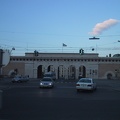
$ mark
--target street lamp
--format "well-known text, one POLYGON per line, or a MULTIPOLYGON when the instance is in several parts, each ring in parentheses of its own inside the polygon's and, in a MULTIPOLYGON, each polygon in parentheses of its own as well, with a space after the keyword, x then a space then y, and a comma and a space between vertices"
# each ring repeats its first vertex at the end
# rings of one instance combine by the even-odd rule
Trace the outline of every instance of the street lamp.
POLYGON ((12 49, 13 50, 15 50, 14 46, 12 49))
POLYGON ((90 40, 99 40, 101 38, 93 37, 91 38, 88 39, 90 40))
POLYGON ((10 51, 10 56, 12 52, 12 51, 16 49, 13 47, 10 51))

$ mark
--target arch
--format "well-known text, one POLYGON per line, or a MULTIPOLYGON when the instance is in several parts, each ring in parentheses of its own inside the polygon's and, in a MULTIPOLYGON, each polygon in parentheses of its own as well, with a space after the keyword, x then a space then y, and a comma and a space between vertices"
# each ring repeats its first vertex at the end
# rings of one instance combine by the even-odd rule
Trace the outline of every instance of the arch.
POLYGON ((59 65, 58 68, 58 72, 57 70, 58 74, 58 79, 64 78, 64 66, 63 65, 59 65))
POLYGON ((53 65, 49 65, 47 69, 47 72, 49 72, 52 71, 50 72, 54 71, 53 65))
POLYGON ((15 77, 13 76, 18 75, 18 69, 12 69, 14 70, 10 70, 8 74, 10 77, 15 77))
POLYGON ((10 77, 14 77, 16 74, 14 70, 10 70, 8 74, 10 77))
POLYGON ((47 69, 47 72, 50 72, 50 69, 51 65, 49 65, 47 69))
POLYGON ((68 79, 76 79, 76 67, 74 65, 70 65, 68 69, 68 79))
POLYGON ((105 78, 110 79, 114 78, 115 76, 115 74, 111 71, 107 71, 105 74, 105 78))
POLYGON ((37 78, 42 78, 43 76, 42 67, 44 66, 40 65, 39 65, 37 69, 37 78))
POLYGON ((82 65, 82 66, 79 67, 79 78, 82 77, 86 77, 86 67, 82 65))

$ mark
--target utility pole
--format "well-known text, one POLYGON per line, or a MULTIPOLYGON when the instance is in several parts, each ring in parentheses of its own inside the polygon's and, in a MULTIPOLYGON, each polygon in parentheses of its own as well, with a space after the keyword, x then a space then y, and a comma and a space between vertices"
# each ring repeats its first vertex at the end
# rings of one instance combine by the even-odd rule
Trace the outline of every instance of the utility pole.
POLYGON ((0 77, 1 75, 2 64, 3 66, 2 62, 3 56, 3 51, 4 50, 0 49, 0 77))

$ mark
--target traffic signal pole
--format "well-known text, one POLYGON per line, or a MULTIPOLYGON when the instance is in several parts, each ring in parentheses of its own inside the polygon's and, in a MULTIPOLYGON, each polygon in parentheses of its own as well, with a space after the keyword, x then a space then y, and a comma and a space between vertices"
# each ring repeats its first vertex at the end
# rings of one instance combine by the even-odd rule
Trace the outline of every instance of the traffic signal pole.
POLYGON ((1 74, 2 64, 3 54, 3 50, 1 48, 0 51, 0 77, 2 73, 1 74))

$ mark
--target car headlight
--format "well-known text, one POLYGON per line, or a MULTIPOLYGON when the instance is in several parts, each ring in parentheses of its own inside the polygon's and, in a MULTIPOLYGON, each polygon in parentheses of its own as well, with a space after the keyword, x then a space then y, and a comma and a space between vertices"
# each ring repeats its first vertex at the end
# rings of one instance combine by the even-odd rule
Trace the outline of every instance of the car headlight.
POLYGON ((43 83, 40 83, 40 85, 43 85, 43 83))
POLYGON ((49 83, 49 85, 52 85, 52 83, 49 83))

